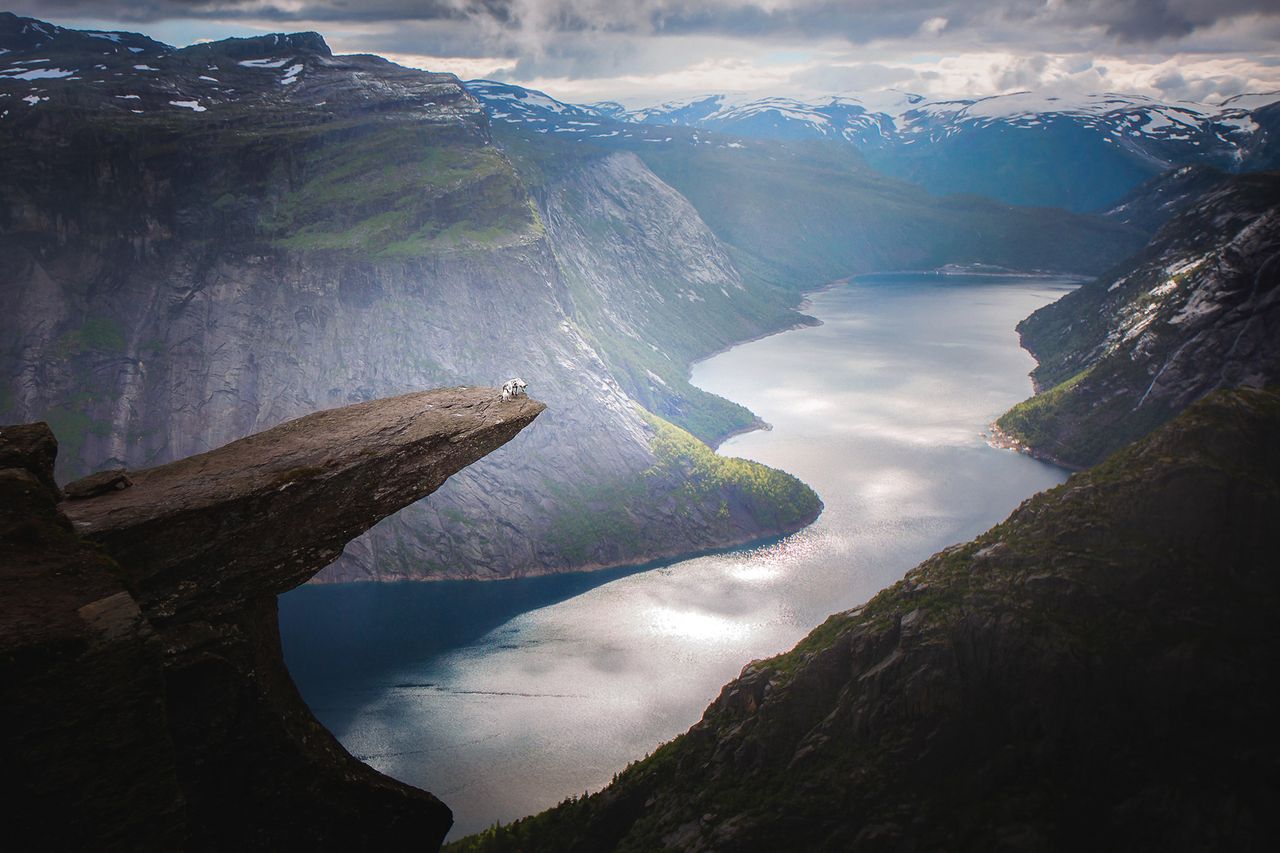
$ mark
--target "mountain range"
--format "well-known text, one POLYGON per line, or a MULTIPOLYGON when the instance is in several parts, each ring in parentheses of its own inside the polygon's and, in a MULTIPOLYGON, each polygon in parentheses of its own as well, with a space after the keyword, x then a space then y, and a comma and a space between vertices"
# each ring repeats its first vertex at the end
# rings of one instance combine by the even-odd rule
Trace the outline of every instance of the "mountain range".
MULTIPOLYGON (((323 578, 338 580, 524 575, 639 562, 783 533, 805 524, 821 507, 815 494, 791 476, 750 463, 716 463, 707 445, 755 423, 752 413, 688 384, 688 364, 720 348, 808 320, 794 310, 806 289, 860 272, 975 264, 1089 274, 1101 272, 1144 244, 1142 229, 1098 215, 1021 208, 977 197, 943 198, 874 170, 854 148, 807 141, 739 140, 698 130, 618 123, 591 138, 509 120, 452 76, 404 68, 374 56, 335 56, 315 32, 232 39, 177 49, 136 34, 77 31, 7 14, 0 20, 0 145, 7 167, 0 179, 0 233, 4 234, 0 418, 49 421, 60 439, 59 475, 66 478, 113 466, 151 466, 199 452, 313 410, 430 386, 490 383, 521 374, 549 408, 540 425, 353 544, 323 578), (692 487, 685 471, 706 473, 692 487)), ((567 128, 591 114, 536 96, 567 128)))
POLYGON ((598 140, 618 137, 660 145, 684 142, 729 146, 748 146, 748 140, 831 141, 846 144, 884 174, 910 181, 939 194, 974 193, 1013 203, 1049 205, 1080 211, 1096 210, 1115 201, 1131 186, 1175 166, 1194 163, 1230 170, 1276 168, 1280 117, 1278 92, 1241 95, 1216 105, 1187 102, 1163 102, 1146 96, 1115 93, 1067 95, 1027 91, 981 98, 937 99, 893 90, 866 96, 831 96, 807 101, 783 97, 750 98, 716 94, 632 110, 611 101, 574 107, 537 92, 491 81, 470 81, 466 87, 489 106, 494 120, 532 124, 541 132, 598 140), (674 135, 663 129, 673 127, 712 132, 736 140, 674 135))

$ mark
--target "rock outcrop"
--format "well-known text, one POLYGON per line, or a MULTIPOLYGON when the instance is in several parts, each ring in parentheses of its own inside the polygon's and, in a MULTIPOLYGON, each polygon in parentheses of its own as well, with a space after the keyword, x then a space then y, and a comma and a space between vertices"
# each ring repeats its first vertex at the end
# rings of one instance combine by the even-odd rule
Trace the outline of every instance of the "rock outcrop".
MULTIPOLYGON (((1032 314, 1018 326, 1024 346, 1040 361, 1033 374, 1039 393, 999 418, 999 428, 1039 455, 1072 467, 1092 465, 1128 442, 1145 435, 1215 389, 1244 385, 1263 387, 1280 381, 1280 173, 1251 173, 1209 182, 1210 190, 1188 202, 1161 229, 1139 258, 1032 314)), ((1160 215, 1160 190, 1165 187, 1176 198, 1185 182, 1197 183, 1197 174, 1172 177, 1134 199, 1143 216, 1160 215)))
POLYGON ((1212 395, 1146 439, 1020 506, 1009 519, 976 539, 933 556, 864 606, 832 617, 784 656, 750 663, 688 732, 628 769, 608 788, 534 817, 462 841, 451 849, 485 851, 847 851, 1148 849, 1153 850, 1264 849, 1276 834, 1280 788, 1280 734, 1274 724, 1274 697, 1280 693, 1280 583, 1272 531, 1280 508, 1280 393, 1244 389, 1212 395))
POLYGON ((345 544, 380 519, 438 489, 449 476, 504 444, 544 410, 528 397, 503 403, 492 388, 454 388, 405 395, 312 414, 206 453, 129 475, 132 486, 64 502, 52 479, 56 444, 46 424, 0 428, 0 678, 3 682, 3 791, 14 836, 38 842, 43 849, 430 849, 442 840, 452 820, 447 808, 430 795, 383 776, 350 756, 314 718, 296 692, 281 658, 275 596, 305 581, 337 556, 345 544))

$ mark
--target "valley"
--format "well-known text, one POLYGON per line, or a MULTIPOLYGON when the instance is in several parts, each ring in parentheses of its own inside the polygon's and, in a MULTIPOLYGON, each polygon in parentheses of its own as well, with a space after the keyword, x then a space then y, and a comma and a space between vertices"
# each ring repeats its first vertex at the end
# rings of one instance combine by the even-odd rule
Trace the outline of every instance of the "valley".
POLYGON ((742 550, 649 566, 645 571, 445 585, 306 586, 280 599, 281 631, 287 664, 308 703, 351 752, 387 774, 438 794, 454 810, 454 838, 549 807, 569 795, 600 788, 632 760, 686 729, 745 661, 787 649, 831 612, 860 604, 925 556, 995 524, 1023 499, 1062 480, 1064 472, 1021 455, 990 448, 982 435, 993 418, 1027 392, 1031 359, 1019 347, 1012 326, 1024 315, 1070 291, 1073 285, 1048 279, 984 278, 974 276, 869 276, 813 294, 808 310, 823 323, 736 347, 696 366, 691 379, 701 387, 748 406, 773 426, 726 441, 720 451, 791 471, 815 488, 826 504, 820 519, 799 533, 742 550))
MULTIPOLYGON (((718 46, 698 33, 726 22, 664 3, 615 18, 609 4, 569 4, 543 21, 528 4, 357 11, 343 3, 195 8, 158 0, 135 12, 152 35, 103 28, 109 22, 0 13, 0 665, 4 800, 15 808, 15 833, 52 849, 434 849, 571 853, 618 851, 1258 849, 1275 834, 1280 756, 1274 725, 1280 596, 1268 534, 1280 507, 1280 93, 1273 44, 1220 63, 1228 19, 1256 40, 1271 12, 1172 22, 1148 41, 1092 6, 1076 38, 1113 38, 1123 57, 948 54, 974 22, 898 9, 915 71, 795 52, 828 13, 773 3, 718 46), (697 64, 655 72, 644 39, 699 52, 697 64), (711 83, 704 96, 636 95, 638 79, 711 83), (806 82, 870 74, 878 87, 820 96, 806 82), (601 101, 587 57, 607 53, 620 91, 601 101), (736 94, 746 68, 779 91, 736 94), (1195 49, 1139 71, 1145 56, 1195 42, 1195 49), (398 32, 382 56, 366 42, 385 25, 398 32), (734 39, 768 51, 715 55, 734 39)), ((1061 6, 1005 11, 991 37, 1035 39, 1061 6)))

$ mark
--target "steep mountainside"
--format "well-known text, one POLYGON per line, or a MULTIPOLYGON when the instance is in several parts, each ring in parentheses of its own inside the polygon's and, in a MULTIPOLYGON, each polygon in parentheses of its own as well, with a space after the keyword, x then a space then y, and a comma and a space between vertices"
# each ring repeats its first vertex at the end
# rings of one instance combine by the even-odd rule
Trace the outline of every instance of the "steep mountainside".
POLYGON ((982 198, 954 196, 940 199, 920 188, 874 171, 853 147, 817 140, 746 139, 696 129, 621 122, 583 107, 564 104, 540 92, 494 82, 474 81, 467 86, 491 111, 497 141, 514 159, 521 173, 555 176, 608 152, 632 151, 664 182, 684 196, 730 252, 749 286, 756 280, 795 292, 861 272, 933 268, 949 264, 983 263, 1007 268, 1097 274, 1141 247, 1144 235, 1135 228, 1095 216, 1071 214, 1060 210, 1019 208, 982 198))
POLYGON ((1105 212, 1105 216, 1154 235, 1164 223, 1202 196, 1230 180, 1230 174, 1211 167, 1201 166, 1184 166, 1162 174, 1143 183, 1130 192, 1116 205, 1105 212))
POLYGON ((1024 344, 1041 362, 1033 374, 1041 393, 1004 414, 997 425, 1036 452, 1074 466, 1089 465, 1168 420, 1214 389, 1239 385, 1262 386, 1280 381, 1280 173, 1257 173, 1233 177, 1198 198, 1164 226, 1133 268, 1089 283, 1019 324, 1024 344))
POLYGON ((1080 96, 1028 91, 975 99, 932 99, 909 93, 888 91, 865 97, 834 96, 810 101, 774 97, 754 99, 715 95, 630 111, 608 103, 588 108, 613 119, 633 123, 689 127, 758 139, 842 141, 864 154, 875 167, 938 193, 977 193, 1012 203, 1061 206, 1081 212, 1114 204, 1127 189, 1172 166, 1196 163, 1227 169, 1272 168, 1276 138, 1275 106, 1280 93, 1243 95, 1216 106, 1185 101, 1164 103, 1145 96, 1104 93, 1080 96))
MULTIPOLYGON (((128 33, 83 33, 1 14, 0 145, 6 167, 0 178, 0 286, 6 310, 0 320, 0 414, 16 420, 47 419, 63 442, 58 471, 64 478, 106 465, 147 466, 196 453, 317 408, 437 385, 496 382, 520 374, 550 409, 537 428, 450 482, 429 507, 416 507, 355 543, 326 578, 520 575, 640 560, 789 531, 808 522, 820 508, 816 495, 790 476, 754 465, 728 465, 691 492, 683 473, 706 448, 667 440, 668 426, 646 417, 600 355, 600 343, 624 338, 651 352, 661 344, 607 300, 580 299, 580 276, 566 276, 537 204, 507 158, 491 144, 486 113, 453 76, 402 68, 374 56, 333 56, 317 34, 267 36, 174 49, 128 33)), ((782 301, 727 299, 742 283, 690 208, 673 209, 654 178, 655 195, 636 195, 623 218, 612 220, 619 245, 638 244, 634 231, 681 230, 690 242, 670 248, 661 268, 663 297, 706 301, 716 310, 689 314, 681 335, 704 335, 704 350, 796 321, 782 301)), ((687 394, 671 413, 709 439, 749 422, 749 415, 708 395, 687 394)), ((619 291, 649 273, 642 257, 619 291)), ((593 179, 606 189, 619 177, 605 168, 593 179)), ((683 382, 683 363, 666 371, 683 382)))
POLYGON ((629 768, 601 792, 461 842, 451 849, 540 851, 1017 850, 1143 849, 1148 850, 1264 849, 1278 827, 1280 750, 1272 699, 1280 689, 1280 585, 1270 528, 1280 511, 1280 395, 1248 389, 1216 394, 1108 462, 1024 503, 1008 520, 974 540, 935 555, 861 608, 835 615, 784 656, 750 663, 690 731, 629 768))

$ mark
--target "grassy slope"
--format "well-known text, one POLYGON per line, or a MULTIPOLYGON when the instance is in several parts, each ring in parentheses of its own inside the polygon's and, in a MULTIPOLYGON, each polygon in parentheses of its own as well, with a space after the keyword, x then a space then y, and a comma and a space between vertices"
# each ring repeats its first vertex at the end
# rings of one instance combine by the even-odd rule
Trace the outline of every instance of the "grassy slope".
POLYGON ((657 557, 653 550, 663 548, 663 532, 649 529, 629 511, 635 506, 664 505, 669 522, 698 531, 704 548, 737 542, 745 536, 765 536, 793 531, 810 523, 822 510, 822 502, 811 488, 790 474, 749 460, 720 456, 688 432, 646 411, 641 413, 653 431, 650 446, 656 460, 650 468, 637 477, 598 483, 575 493, 556 496, 558 504, 549 539, 559 554, 574 562, 608 564, 629 553, 657 557))

